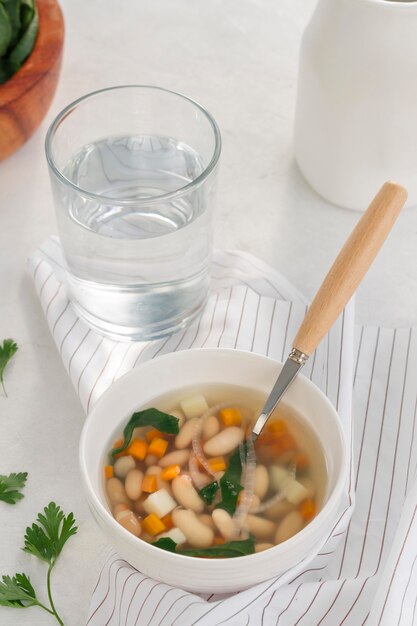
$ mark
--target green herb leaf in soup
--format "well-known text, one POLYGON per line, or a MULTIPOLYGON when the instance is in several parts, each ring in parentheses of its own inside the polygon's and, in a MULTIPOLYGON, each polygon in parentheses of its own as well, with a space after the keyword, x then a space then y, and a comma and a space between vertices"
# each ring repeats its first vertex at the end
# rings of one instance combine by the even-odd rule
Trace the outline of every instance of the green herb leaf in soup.
POLYGON ((200 489, 199 492, 198 492, 200 496, 204 501, 207 505, 211 505, 217 492, 219 488, 219 485, 217 481, 215 481, 200 489))
POLYGON ((112 450, 111 453, 113 456, 118 454, 127 448, 131 441, 135 427, 151 426, 156 429, 167 434, 178 434, 179 430, 178 422, 179 422, 178 418, 160 411, 155 408, 150 408, 145 410, 134 413, 125 427, 123 432, 124 440, 123 445, 112 450))
POLYGON ((255 551, 255 542, 253 537, 249 537, 248 539, 237 541, 232 541, 219 545, 213 546, 206 548, 200 548, 181 550, 177 550, 177 545, 171 538, 162 538, 152 544, 155 546, 168 551, 187 556, 221 558, 231 558, 253 554, 255 551))
POLYGON ((215 508, 221 508, 227 511, 232 517, 235 512, 237 507, 238 494, 244 489, 240 483, 242 470, 240 451, 239 447, 230 458, 228 467, 224 474, 220 480, 220 484, 222 499, 216 506, 215 508))

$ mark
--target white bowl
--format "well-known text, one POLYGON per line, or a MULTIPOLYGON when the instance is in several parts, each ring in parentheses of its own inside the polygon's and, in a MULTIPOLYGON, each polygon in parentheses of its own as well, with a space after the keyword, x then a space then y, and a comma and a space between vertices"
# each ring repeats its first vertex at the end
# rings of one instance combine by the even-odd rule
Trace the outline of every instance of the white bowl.
POLYGON ((192 386, 206 386, 213 383, 245 386, 268 394, 283 365, 268 358, 247 352, 222 349, 196 349, 169 354, 147 362, 133 370, 115 382, 96 404, 86 421, 80 440, 80 462, 82 479, 90 508, 95 519, 121 557, 145 574, 160 581, 192 591, 216 593, 237 591, 283 573, 304 559, 315 555, 336 522, 347 479, 347 446, 337 413, 325 395, 304 376, 299 375, 285 396, 285 405, 296 410, 315 433, 321 443, 325 456, 328 480, 324 503, 319 513, 304 529, 287 541, 263 552, 242 557, 227 559, 205 559, 174 554, 155 547, 135 537, 120 526, 112 516, 106 501, 104 488, 103 467, 111 443, 120 433, 133 412, 161 396, 192 386))

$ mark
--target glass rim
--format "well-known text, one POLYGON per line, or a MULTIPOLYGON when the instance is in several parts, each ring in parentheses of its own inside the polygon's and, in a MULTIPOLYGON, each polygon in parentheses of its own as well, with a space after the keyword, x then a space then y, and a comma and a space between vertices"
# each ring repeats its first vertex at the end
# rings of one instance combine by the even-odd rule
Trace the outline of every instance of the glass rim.
POLYGON ((221 133, 216 121, 208 111, 196 101, 181 93, 158 86, 139 84, 125 84, 99 89, 84 95, 71 102, 59 112, 50 125, 46 134, 45 143, 45 149, 46 159, 50 169, 57 178, 66 186, 86 197, 102 202, 115 202, 120 206, 129 206, 154 203, 175 198, 185 194, 202 183, 207 178, 217 165, 221 151, 221 133), (214 148, 212 156, 208 164, 196 179, 177 189, 160 195, 136 199, 116 199, 109 196, 95 193, 84 189, 74 183, 66 177, 56 163, 52 154, 52 144, 55 133, 61 123, 79 104, 100 94, 112 91, 134 88, 134 89, 159 91, 176 96, 190 103, 199 109, 207 119, 212 129, 214 137, 214 148))

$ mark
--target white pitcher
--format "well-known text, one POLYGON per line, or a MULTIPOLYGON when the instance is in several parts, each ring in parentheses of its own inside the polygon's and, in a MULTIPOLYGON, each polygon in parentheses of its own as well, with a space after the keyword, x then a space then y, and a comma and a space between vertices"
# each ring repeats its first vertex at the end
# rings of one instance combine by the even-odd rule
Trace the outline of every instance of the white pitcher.
POLYGON ((395 180, 407 188, 409 195, 408 205, 417 205, 417 1, 397 0, 318 0, 317 7, 303 35, 300 58, 295 128, 295 153, 299 167, 312 187, 327 200, 345 207, 363 210, 384 180, 395 180))

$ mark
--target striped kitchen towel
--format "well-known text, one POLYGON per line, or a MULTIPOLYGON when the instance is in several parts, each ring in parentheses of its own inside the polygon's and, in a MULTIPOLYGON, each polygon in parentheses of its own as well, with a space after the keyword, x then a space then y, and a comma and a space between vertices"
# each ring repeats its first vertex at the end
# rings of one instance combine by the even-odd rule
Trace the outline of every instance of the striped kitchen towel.
MULTIPOLYGON (((388 626, 395 624, 413 625, 416 612, 417 588, 417 486, 415 481, 417 454, 414 438, 416 410, 417 331, 404 329, 354 328, 351 303, 303 370, 328 396, 337 408, 347 437, 352 444, 351 474, 344 504, 335 528, 314 559, 303 563, 284 575, 232 596, 193 594, 147 578, 111 552, 102 568, 93 594, 88 621, 88 626, 181 626, 250 625, 293 626, 382 624, 388 626), (352 418, 352 386, 354 422, 352 418)), ((163 340, 152 342, 119 343, 90 330, 75 314, 68 299, 65 283, 65 265, 58 238, 50 238, 30 259, 29 264, 44 312, 59 352, 87 412, 114 380, 141 362, 167 352, 195 347, 231 347, 254 351, 283 361, 290 349, 292 339, 306 311, 306 301, 283 277, 254 257, 241 252, 219 251, 215 253, 210 296, 203 312, 186 330, 163 340)))

